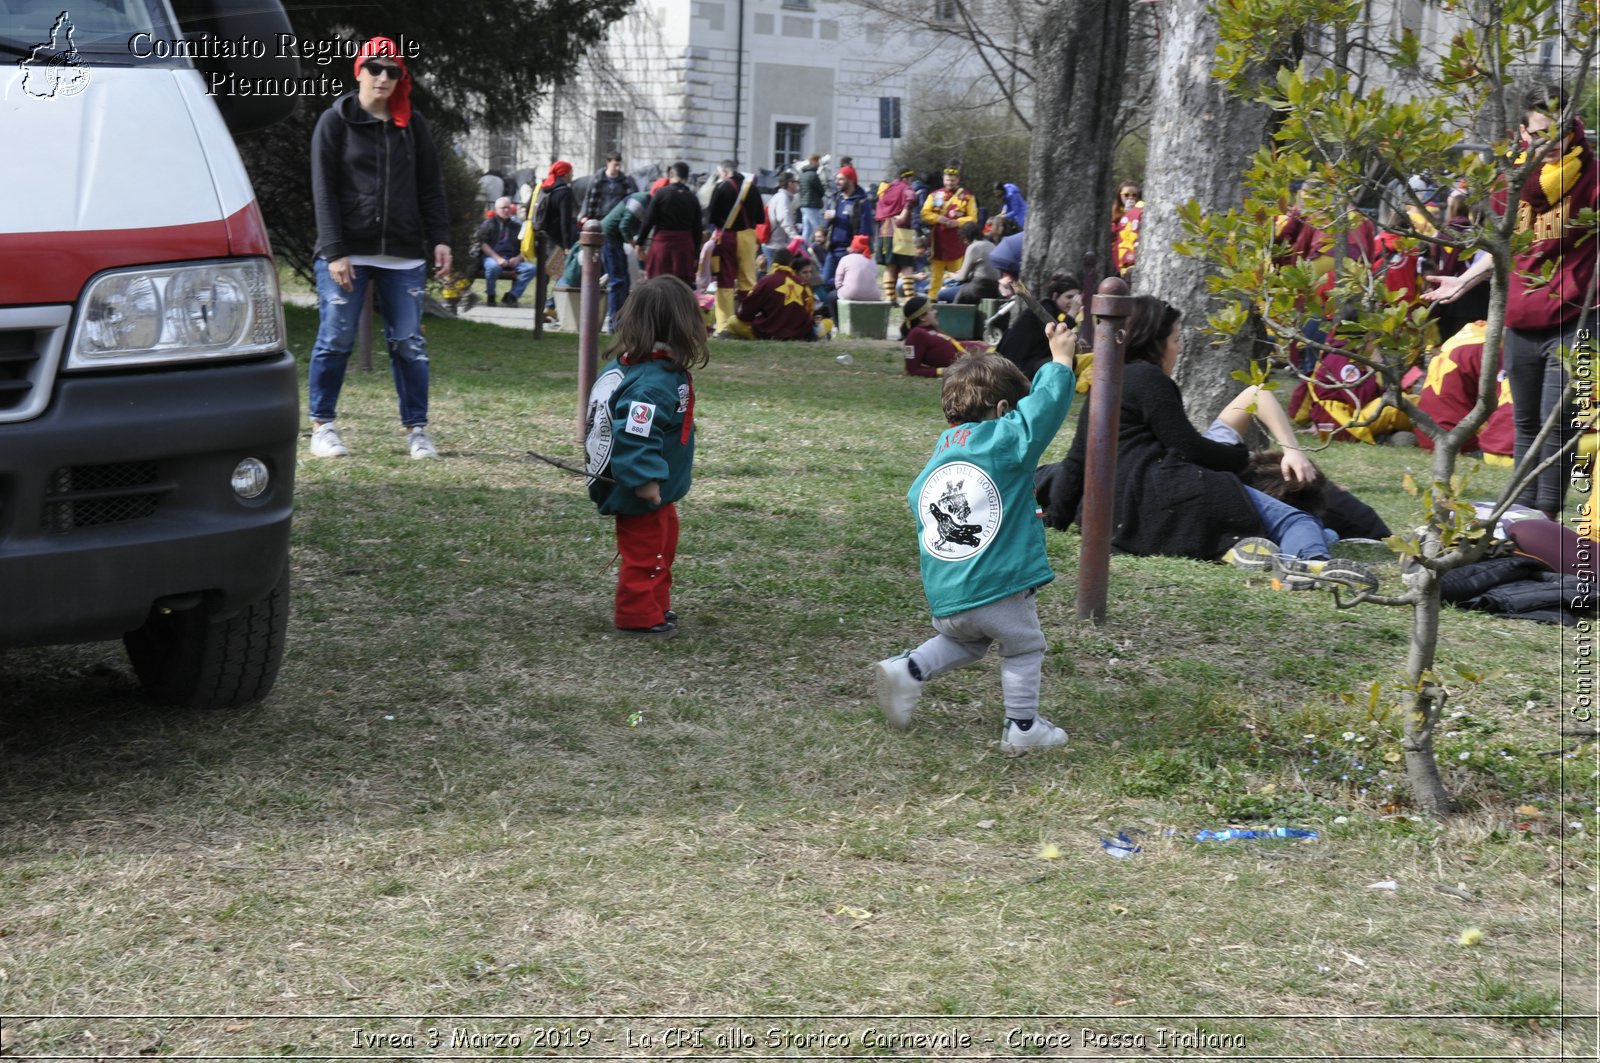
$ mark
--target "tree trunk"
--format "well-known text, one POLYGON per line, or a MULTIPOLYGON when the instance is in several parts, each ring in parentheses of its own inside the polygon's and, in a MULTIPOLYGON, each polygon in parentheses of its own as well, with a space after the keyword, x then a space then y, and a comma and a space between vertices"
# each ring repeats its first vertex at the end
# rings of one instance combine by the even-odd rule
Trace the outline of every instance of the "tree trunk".
POLYGON ((1401 744, 1404 752, 1407 778, 1418 810, 1439 818, 1455 811, 1455 804, 1444 786, 1437 764, 1433 742, 1436 727, 1445 707, 1445 691, 1432 677, 1441 609, 1440 584, 1437 575, 1420 567, 1406 578, 1421 593, 1413 607, 1412 629, 1407 665, 1407 678, 1411 687, 1402 703, 1403 730, 1401 744))
POLYGON ((1137 247, 1138 257, 1131 281, 1135 294, 1157 295, 1182 311, 1183 351, 1175 373, 1192 420, 1206 425, 1243 386, 1230 375, 1266 354, 1259 326, 1216 346, 1203 332, 1207 317, 1223 304, 1207 291, 1208 266, 1201 261, 1176 254, 1172 245, 1185 237, 1177 208, 1192 198, 1205 212, 1230 210, 1242 205, 1244 162, 1264 143, 1272 125, 1272 113, 1264 106, 1232 96, 1210 76, 1219 32, 1208 0, 1166 0, 1157 7, 1160 23, 1160 51, 1145 185, 1145 209, 1137 247))
POLYGON ((1129 0, 1056 0, 1046 6, 1034 32, 1035 101, 1032 144, 1029 161, 1031 198, 1024 251, 1023 278, 1042 295, 1045 280, 1056 269, 1082 273, 1086 254, 1095 254, 1098 276, 1106 275, 1110 249, 1109 221, 1113 190, 1112 156, 1128 46, 1129 0))

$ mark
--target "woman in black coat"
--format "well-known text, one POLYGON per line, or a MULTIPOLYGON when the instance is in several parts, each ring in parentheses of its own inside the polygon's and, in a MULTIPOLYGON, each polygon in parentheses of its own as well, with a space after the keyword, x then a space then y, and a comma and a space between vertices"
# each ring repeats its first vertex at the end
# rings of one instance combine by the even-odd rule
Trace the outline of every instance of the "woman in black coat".
MULTIPOLYGON (((1329 557, 1324 529, 1314 517, 1246 485, 1238 477, 1250 460, 1243 436, 1254 414, 1282 447, 1281 472, 1287 481, 1311 481, 1317 469, 1299 449, 1292 424, 1270 392, 1248 387, 1226 407, 1204 434, 1196 430, 1185 415, 1181 392, 1170 375, 1181 350, 1179 311, 1156 297, 1139 296, 1128 319, 1117 459, 1112 544, 1120 552, 1142 555, 1170 555, 1217 561, 1240 537, 1265 536, 1284 553, 1307 560, 1329 557)), ((1069 454, 1059 464, 1042 466, 1036 474, 1037 496, 1049 525, 1059 530, 1078 520, 1082 501, 1089 412, 1084 410, 1069 454)))

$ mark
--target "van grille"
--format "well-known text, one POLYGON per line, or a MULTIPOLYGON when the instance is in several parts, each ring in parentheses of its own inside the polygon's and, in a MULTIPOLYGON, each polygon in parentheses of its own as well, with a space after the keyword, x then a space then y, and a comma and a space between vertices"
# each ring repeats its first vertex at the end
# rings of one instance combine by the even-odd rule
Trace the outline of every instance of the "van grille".
POLYGON ((61 355, 72 308, 67 306, 0 308, 0 424, 28 420, 40 415, 49 402, 55 374, 61 355))
POLYGON ((36 377, 40 354, 36 348, 35 329, 0 333, 0 411, 16 410, 26 405, 38 384, 36 377))
POLYGON ((133 462, 129 463, 59 467, 50 475, 44 502, 44 525, 47 530, 59 533, 85 527, 142 519, 155 514, 162 496, 171 491, 171 485, 159 482, 156 462, 133 462))

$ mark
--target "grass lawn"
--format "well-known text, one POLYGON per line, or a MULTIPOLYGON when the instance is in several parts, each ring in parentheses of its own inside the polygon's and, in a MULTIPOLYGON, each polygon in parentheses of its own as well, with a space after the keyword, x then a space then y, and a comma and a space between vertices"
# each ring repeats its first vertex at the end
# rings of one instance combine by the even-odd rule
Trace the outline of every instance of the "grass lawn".
MULTIPOLYGON (((147 708, 117 644, 13 652, 0 659, 0 1010, 9 1015, 175 1015, 189 1018, 14 1018, 4 1023, 5 1051, 53 1057, 194 1056, 702 1055, 1114 1056, 1594 1057, 1596 899, 1595 747, 1563 756, 1575 707, 1560 629, 1448 612, 1440 661, 1485 676, 1455 691, 1439 750, 1464 813, 1444 824, 1412 818, 1401 783, 1389 689, 1406 644, 1408 614, 1375 607, 1338 611, 1326 593, 1286 593, 1222 565, 1115 557, 1105 626, 1074 621, 1076 535, 1049 535, 1058 580, 1039 596, 1049 641, 1043 712, 1073 735, 1065 753, 1010 761, 999 754, 998 668, 993 661, 932 683, 909 732, 887 731, 871 698, 869 665, 929 634, 905 492, 942 427, 935 381, 905 378, 894 345, 719 345, 696 379, 699 456, 674 580, 683 634, 663 644, 621 641, 610 627, 614 537, 576 478, 525 459, 528 449, 576 460, 576 339, 430 320, 437 463, 406 458, 387 371, 350 374, 340 421, 354 458, 300 466, 290 649, 274 695, 246 712, 197 716, 147 708), (1314 828, 1316 841, 1195 843, 1194 832, 1230 824, 1314 828), (1100 842, 1122 830, 1143 850, 1114 860, 1100 842)), ((1414 524, 1401 473, 1426 469, 1421 451, 1341 445, 1318 459, 1400 528, 1414 524)), ((294 350, 310 351, 315 312, 288 308, 294 350)), ((1485 497, 1503 474, 1480 472, 1485 497)))

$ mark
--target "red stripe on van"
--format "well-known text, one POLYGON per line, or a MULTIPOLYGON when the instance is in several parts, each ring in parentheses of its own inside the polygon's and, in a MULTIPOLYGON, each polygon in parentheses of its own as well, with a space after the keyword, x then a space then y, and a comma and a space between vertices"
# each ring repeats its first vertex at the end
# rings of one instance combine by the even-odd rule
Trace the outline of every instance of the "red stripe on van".
POLYGON ((58 232, 0 233, 0 306, 76 303, 89 278, 106 269, 198 259, 270 254, 270 245, 255 201, 225 219, 170 226, 128 229, 58 232))

